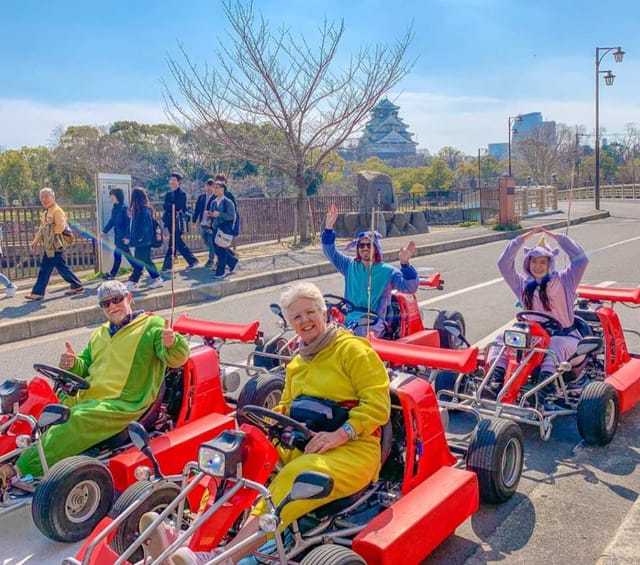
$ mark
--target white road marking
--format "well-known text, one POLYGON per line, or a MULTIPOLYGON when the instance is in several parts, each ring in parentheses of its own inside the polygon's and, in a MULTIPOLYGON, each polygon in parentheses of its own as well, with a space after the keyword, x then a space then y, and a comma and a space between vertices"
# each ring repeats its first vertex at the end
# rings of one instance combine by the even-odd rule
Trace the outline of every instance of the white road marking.
POLYGON ((423 301, 419 302, 418 306, 423 306, 435 303, 444 300, 482 288, 504 281, 505 280, 501 277, 494 279, 468 287, 463 288, 453 292, 442 295, 423 301))

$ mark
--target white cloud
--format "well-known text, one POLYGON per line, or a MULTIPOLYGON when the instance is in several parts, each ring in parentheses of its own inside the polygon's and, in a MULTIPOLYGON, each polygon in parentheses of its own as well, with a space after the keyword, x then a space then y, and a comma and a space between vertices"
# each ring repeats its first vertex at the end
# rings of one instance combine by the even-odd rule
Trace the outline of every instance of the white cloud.
POLYGON ((55 105, 35 102, 27 100, 0 99, 0 147, 7 149, 48 144, 53 130, 59 126, 66 127, 73 125, 106 125, 118 120, 130 120, 145 123, 168 123, 161 103, 129 102, 91 102, 55 105))

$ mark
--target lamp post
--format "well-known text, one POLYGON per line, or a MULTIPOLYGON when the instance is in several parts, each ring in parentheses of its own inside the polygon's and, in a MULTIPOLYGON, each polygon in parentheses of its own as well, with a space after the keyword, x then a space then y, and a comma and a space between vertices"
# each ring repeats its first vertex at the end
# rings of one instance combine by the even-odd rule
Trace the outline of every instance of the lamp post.
POLYGON ((512 175, 512 155, 511 150, 512 128, 512 123, 522 123, 522 118, 520 114, 516 116, 509 116, 508 119, 508 169, 509 177, 513 176, 512 175))
POLYGON ((624 51, 619 47, 596 47, 595 56, 595 192, 595 209, 600 210, 600 151, 599 128, 599 75, 603 73, 606 86, 612 86, 616 76, 609 70, 605 71, 601 71, 599 67, 604 56, 612 50, 616 64, 623 61, 624 51))

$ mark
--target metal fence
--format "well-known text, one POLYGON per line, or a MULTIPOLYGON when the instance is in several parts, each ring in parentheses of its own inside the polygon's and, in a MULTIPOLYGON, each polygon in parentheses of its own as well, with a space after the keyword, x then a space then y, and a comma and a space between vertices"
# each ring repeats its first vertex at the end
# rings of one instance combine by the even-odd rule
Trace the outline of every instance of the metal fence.
MULTIPOLYGON (((457 224, 464 221, 476 221, 489 222, 497 213, 497 189, 488 188, 480 190, 456 191, 447 197, 430 198, 428 194, 422 197, 399 197, 398 210, 407 212, 419 210, 424 212, 429 224, 457 224)), ((236 246, 291 238, 296 234, 297 216, 296 198, 238 199, 242 230, 235 240, 236 246)), ((40 264, 41 250, 30 251, 29 245, 39 226, 40 207, 10 207, 0 209, 0 222, 4 227, 2 271, 13 280, 36 276, 40 264)), ((62 204, 77 239, 66 253, 69 264, 75 268, 93 268, 96 263, 97 234, 104 226, 98 226, 95 205, 67 206, 62 204)), ((318 234, 323 228, 327 209, 330 204, 335 204, 341 214, 359 210, 359 198, 355 195, 330 195, 309 197, 312 233, 318 234)), ((190 223, 190 230, 183 235, 187 245, 195 252, 206 251, 198 226, 190 223)), ((163 256, 166 251, 166 245, 153 251, 154 259, 163 256)), ((161 204, 155 203, 156 215, 160 218, 161 204)))

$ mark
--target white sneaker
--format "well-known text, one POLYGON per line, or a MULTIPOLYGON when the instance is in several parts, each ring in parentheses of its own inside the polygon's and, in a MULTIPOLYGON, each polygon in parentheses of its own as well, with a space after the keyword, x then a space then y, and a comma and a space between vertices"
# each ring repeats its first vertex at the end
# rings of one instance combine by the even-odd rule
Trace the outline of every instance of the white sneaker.
POLYGON ((11 298, 15 296, 18 290, 17 286, 13 285, 7 288, 5 293, 5 297, 7 298, 11 298))
POLYGON ((132 292, 136 291, 138 287, 137 285, 138 284, 131 281, 130 281, 126 283, 126 288, 128 292, 132 292))
POLYGON ((163 286, 164 282, 162 278, 163 277, 158 277, 154 279, 153 279, 150 285, 149 284, 150 288, 159 288, 163 286))

